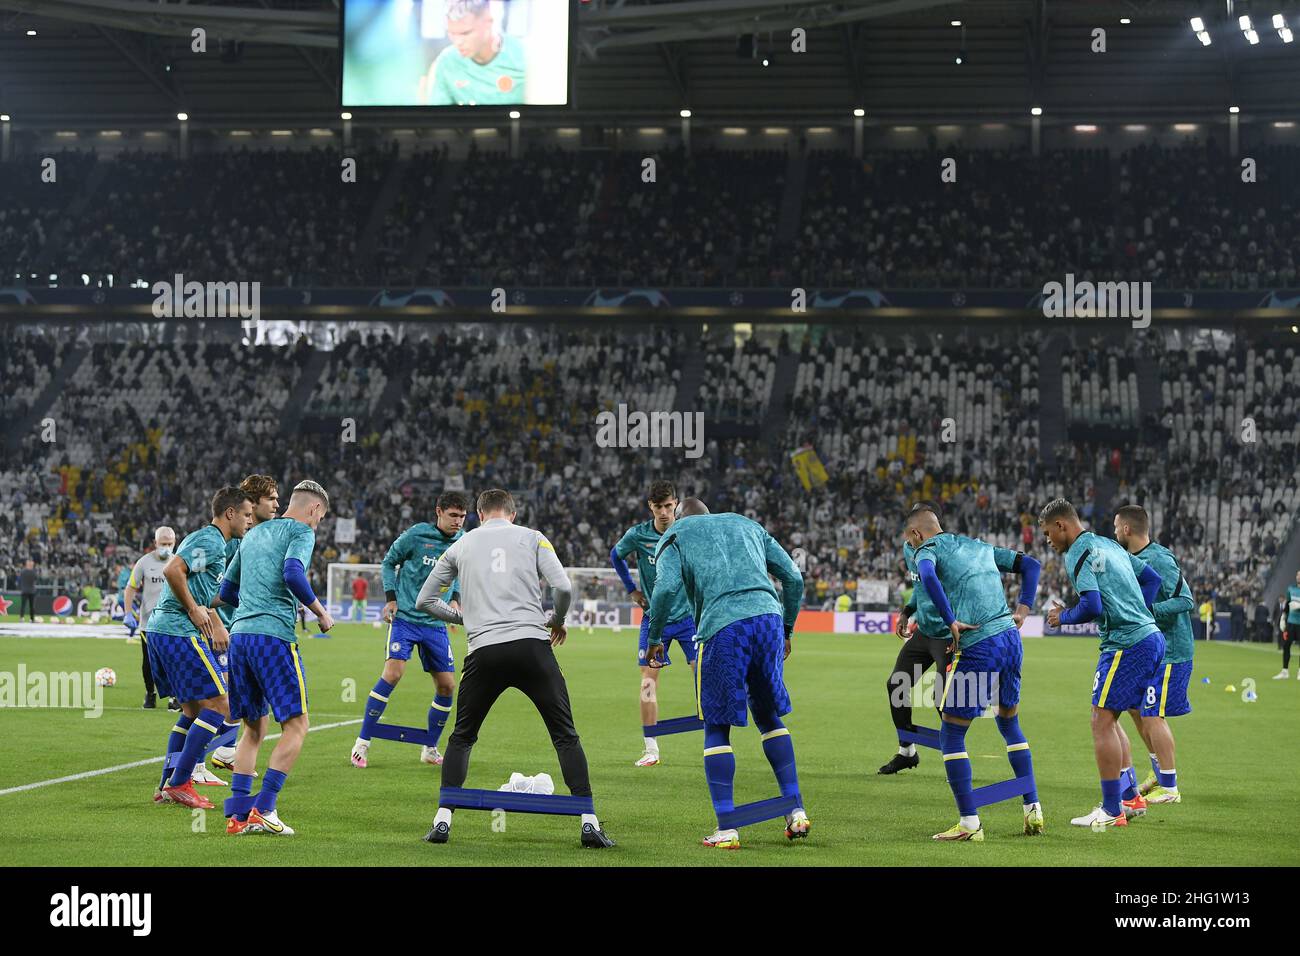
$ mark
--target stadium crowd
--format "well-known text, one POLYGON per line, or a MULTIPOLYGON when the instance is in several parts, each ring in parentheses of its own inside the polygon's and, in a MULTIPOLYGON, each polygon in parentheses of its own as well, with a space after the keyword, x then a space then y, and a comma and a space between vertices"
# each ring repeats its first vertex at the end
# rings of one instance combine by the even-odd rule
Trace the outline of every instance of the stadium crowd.
POLYGON ((473 149, 460 161, 435 148, 400 156, 394 144, 356 148, 357 182, 342 182, 338 149, 202 151, 189 160, 135 150, 98 163, 93 152, 62 152, 58 188, 34 187, 40 156, 23 156, 0 167, 0 274, 24 284, 103 282, 119 286, 183 274, 277 286, 716 286, 1033 289, 1071 272, 1081 279, 1149 281, 1161 289, 1260 289, 1295 287, 1300 251, 1300 147, 1277 145, 1252 147, 1259 181, 1243 184, 1239 165, 1213 140, 1174 147, 1142 145, 1116 153, 1103 149, 1055 150, 1035 158, 1026 150, 971 150, 956 146, 869 152, 859 160, 844 152, 808 151, 801 165, 775 150, 581 149, 531 147, 516 161, 504 153, 473 149), (803 183, 788 181, 790 168, 803 168, 803 183), (949 157, 956 181, 939 176, 949 157), (655 159, 654 179, 647 179, 644 159, 655 159))
POLYGON ((1300 445, 1300 355, 1296 348, 1209 333, 1190 343, 1169 332, 1159 352, 1165 407, 1142 410, 1142 428, 1118 432, 1118 446, 1067 440, 1048 452, 1040 447, 1042 333, 965 336, 919 332, 903 338, 839 329, 721 349, 680 328, 646 328, 639 332, 515 325, 504 329, 470 325, 418 329, 398 344, 386 328, 353 332, 323 357, 303 338, 293 345, 248 347, 232 339, 158 346, 125 341, 86 348, 36 328, 6 341, 0 364, 32 393, 44 367, 58 367, 85 351, 45 415, 59 430, 51 443, 35 428, 10 449, 0 475, 0 569, 9 583, 26 558, 36 558, 43 582, 77 594, 87 582, 115 592, 115 574, 144 548, 156 524, 172 524, 182 535, 204 524, 212 490, 254 472, 274 475, 285 489, 305 475, 321 481, 333 497, 311 573, 323 585, 328 562, 378 562, 392 539, 409 524, 428 517, 431 499, 446 487, 507 486, 517 493, 522 521, 546 530, 568 566, 604 567, 611 542, 644 515, 643 489, 664 474, 717 509, 744 512, 764 522, 805 567, 808 604, 824 607, 863 579, 888 581, 892 597, 906 584, 898 537, 898 517, 919 498, 940 501, 945 527, 1044 558, 1043 598, 1071 599, 1062 566, 1038 539, 1037 511, 1057 494, 1073 498, 1085 519, 1106 532, 1114 507, 1135 500, 1152 510, 1158 538, 1177 550, 1193 588, 1221 603, 1252 604, 1300 506, 1294 467, 1300 445), (779 420, 779 432, 754 427, 747 437, 710 437, 696 460, 679 450, 606 447, 595 441, 598 414, 620 404, 643 410, 676 408, 685 368, 712 382, 733 380, 757 358, 797 361, 795 385, 779 408, 749 408, 753 427, 779 420), (790 451, 809 445, 819 453, 828 478, 806 489, 790 462, 790 451), (1249 416, 1259 440, 1229 449, 1223 425, 1249 416), (356 519, 356 541, 335 540, 338 516, 356 519))

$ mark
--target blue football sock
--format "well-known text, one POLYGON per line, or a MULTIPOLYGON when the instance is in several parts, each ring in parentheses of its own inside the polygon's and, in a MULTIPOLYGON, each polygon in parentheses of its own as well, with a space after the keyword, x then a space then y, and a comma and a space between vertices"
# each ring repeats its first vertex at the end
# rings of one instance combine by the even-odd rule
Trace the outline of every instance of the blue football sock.
POLYGON ((1161 769, 1158 774, 1159 785, 1167 789, 1177 789, 1177 773, 1175 769, 1171 769, 1167 771, 1161 769))
POLYGON ((363 719, 362 727, 359 733, 360 739, 367 740, 371 739, 373 728, 380 720, 385 710, 394 686, 381 678, 369 694, 363 719))
MULTIPOLYGON (((995 717, 996 724, 1007 746, 1007 755, 1015 777, 1033 776, 1032 758, 1028 743, 1020 727, 1017 715, 1009 718, 995 717)), ((1039 798, 1036 789, 1024 794, 1023 804, 1037 803, 1039 798)))
POLYGON ((965 738, 968 727, 953 724, 945 720, 941 723, 940 734, 940 744, 944 759, 945 770, 961 816, 976 816, 977 812, 972 794, 972 769, 965 747, 965 738))
POLYGON ((433 739, 431 746, 436 746, 449 717, 453 699, 451 695, 435 695, 428 713, 428 730, 433 739))
MULTIPOLYGON (((194 719, 183 714, 178 717, 176 724, 168 737, 166 754, 169 755, 173 753, 180 753, 183 749, 187 735, 194 719)), ((165 762, 161 774, 159 788, 166 786, 171 773, 165 762)))
POLYGON ((1119 778, 1101 780, 1102 800, 1102 806, 1105 811, 1112 816, 1118 816, 1122 814, 1121 797, 1121 782, 1119 778))
POLYGON ((776 777, 781 795, 799 797, 800 793, 792 738, 779 717, 759 721, 755 716, 755 723, 762 736, 762 744, 764 752, 776 777))
POLYGON ((193 721, 186 736, 181 755, 169 780, 170 786, 182 786, 190 780, 195 766, 203 757, 208 744, 218 732, 224 721, 222 713, 205 708, 193 721))
POLYGON ((287 773, 277 770, 268 768, 263 779, 262 787, 255 799, 254 806, 261 812, 272 812, 276 810, 278 796, 287 777, 287 773))
POLYGON ((1122 800, 1133 800, 1138 794, 1136 776, 1132 767, 1122 769, 1120 778, 1121 784, 1121 796, 1122 800))
POLYGON ((735 762, 733 750, 729 743, 730 725, 706 724, 705 731, 704 761, 707 783, 715 813, 720 814, 734 810, 734 788, 735 762))
MULTIPOLYGON (((252 789, 252 784, 254 778, 252 774, 244 774, 236 773, 232 775, 231 784, 232 796, 238 797, 251 795, 252 789)), ((246 822, 248 814, 244 813, 234 815, 239 822, 246 822)))

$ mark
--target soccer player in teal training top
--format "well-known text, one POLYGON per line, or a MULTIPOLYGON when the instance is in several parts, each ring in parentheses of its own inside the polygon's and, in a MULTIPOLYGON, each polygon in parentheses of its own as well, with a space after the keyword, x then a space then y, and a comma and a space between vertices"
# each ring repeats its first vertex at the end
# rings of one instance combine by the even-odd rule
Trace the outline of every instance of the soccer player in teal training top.
POLYGON ((155 802, 173 802, 195 809, 213 808, 213 804, 194 790, 191 780, 195 766, 202 761, 207 745, 219 732, 229 712, 227 688, 215 655, 225 652, 229 637, 217 614, 209 607, 223 575, 227 542, 251 522, 252 507, 247 495, 236 487, 222 487, 211 500, 212 523, 186 536, 163 570, 166 587, 145 626, 151 667, 159 694, 180 700, 182 713, 169 736, 166 754, 181 754, 169 776, 165 766, 155 802))
POLYGON ((1119 543, 1084 530, 1073 504, 1061 497, 1048 503, 1040 512, 1039 523, 1051 548, 1064 556, 1064 567, 1080 599, 1070 610, 1059 604, 1048 610, 1047 622, 1052 627, 1098 620, 1101 652, 1094 678, 1092 696, 1092 732, 1103 802, 1089 813, 1071 820, 1072 825, 1089 827, 1094 831, 1128 824, 1122 803, 1122 751, 1116 726, 1121 713, 1142 706, 1147 690, 1157 679, 1165 654, 1165 641, 1150 611, 1161 584, 1160 575, 1145 562, 1129 554, 1119 543))
MULTIPOLYGON (((461 537, 469 502, 465 494, 444 490, 435 503, 435 523, 420 522, 403 532, 388 550, 382 563, 382 579, 387 601, 382 615, 390 623, 384 672, 368 696, 362 727, 351 753, 351 763, 362 770, 368 766, 368 751, 375 726, 380 720, 414 650, 418 650, 423 669, 432 676, 436 692, 427 716, 427 726, 434 743, 422 746, 420 760, 425 763, 441 766, 443 759, 436 746, 452 709, 455 680, 454 659, 446 624, 418 608, 415 603, 428 576, 444 552, 461 537)), ((446 595, 439 596, 454 610, 459 611, 457 582, 453 580, 446 595)))
POLYGON ((494 21, 488 0, 446 0, 447 35, 451 42, 434 60, 422 83, 428 106, 466 105, 475 106, 517 104, 525 102, 525 81, 526 53, 521 41, 503 33, 494 21))
MULTIPOLYGON (((249 474, 240 482, 239 488, 247 493, 253 505, 252 522, 254 526, 275 518, 279 508, 278 484, 270 475, 249 474)), ((212 764, 221 769, 233 772, 236 747, 228 745, 215 748, 210 757, 212 764)), ((215 605, 218 614, 227 630, 233 625, 234 608, 221 602, 218 594, 215 605)), ((233 537, 227 546, 226 564, 229 569, 242 539, 242 533, 240 537, 233 537)), ((218 661, 227 673, 229 669, 229 650, 218 655, 218 661)), ((229 718, 222 730, 223 735, 238 728, 238 720, 231 722, 229 718)), ((248 791, 233 790, 234 796, 247 795, 248 791)))
POLYGON ((1123 751, 1122 764, 1123 789, 1122 796, 1127 815, 1143 815, 1147 804, 1181 803, 1175 761, 1175 743, 1167 718, 1191 713, 1188 691, 1191 679, 1194 648, 1191 614, 1195 604, 1191 589, 1186 583, 1177 560, 1170 550, 1150 538, 1150 517, 1141 506, 1127 505, 1117 510, 1114 522, 1116 540, 1130 553, 1148 563, 1161 576, 1161 587, 1151 609, 1155 620, 1166 641, 1165 655, 1158 682, 1147 688, 1140 710, 1128 711, 1147 746, 1152 769, 1151 775, 1138 787, 1134 772, 1128 735, 1117 726, 1123 751))
MULTIPOLYGON (((628 529, 610 552, 611 563, 633 600, 647 611, 656 581, 655 552, 658 542, 675 521, 675 512, 679 503, 674 485, 664 480, 656 480, 649 487, 646 503, 653 518, 628 529), (636 555, 641 588, 633 580, 625 559, 632 554, 636 555)), ((649 731, 658 721, 657 686, 661 668, 672 663, 668 652, 672 641, 676 641, 694 676, 696 660, 695 624, 683 589, 678 589, 673 598, 663 633, 664 647, 662 662, 647 660, 649 614, 644 614, 640 627, 638 659, 641 670, 640 709, 643 728, 649 731)), ((654 766, 661 762, 657 737, 646 735, 644 739, 644 751, 634 765, 640 767, 654 766)))
MULTIPOLYGON (((996 702, 998 727, 1006 743, 1008 758, 1016 778, 1033 777, 1031 751, 1017 719, 1023 654, 1019 629, 1034 604, 1040 570, 1037 559, 971 538, 944 532, 934 512, 920 508, 910 513, 904 527, 904 541, 914 549, 920 583, 934 603, 953 640, 953 663, 942 692, 940 740, 946 774, 961 816, 957 824, 933 837, 937 841, 983 841, 984 834, 972 793, 972 769, 964 738, 972 721, 996 702), (1008 607, 1002 581, 1004 571, 1022 575, 1022 586, 1014 614, 1008 607)), ((1036 789, 1023 793, 1024 834, 1034 836, 1043 833, 1043 816, 1036 789)))
POLYGON ((651 600, 647 659, 663 660, 663 635, 677 591, 684 590, 698 625, 698 710, 705 725, 704 766, 714 809, 719 816, 718 830, 703 840, 704 847, 739 849, 738 830, 723 827, 723 815, 734 811, 735 758, 730 743, 730 727, 747 725, 746 709, 752 714, 783 797, 795 797, 796 805, 786 817, 786 836, 790 839, 806 837, 811 825, 802 804, 792 740, 781 718, 791 712, 791 702, 783 680, 783 662, 791 651, 791 637, 805 586, 795 563, 760 524, 732 513, 712 515, 701 501, 690 497, 679 506, 677 522, 659 542, 656 553, 657 582, 651 600), (769 574, 781 581, 782 591, 779 602, 769 574))
POLYGON ((294 487, 285 515, 257 525, 247 533, 220 587, 221 601, 237 607, 230 639, 231 714, 245 724, 237 745, 232 790, 235 794, 226 804, 227 834, 260 833, 271 835, 293 835, 294 831, 278 817, 277 798, 301 750, 308 728, 308 696, 304 669, 297 645, 295 623, 299 601, 314 612, 322 633, 333 627, 333 620, 314 593, 306 575, 315 545, 315 531, 328 508, 328 495, 318 483, 306 479, 294 487), (257 757, 265 732, 268 706, 283 730, 271 755, 260 792, 251 796, 252 804, 245 810, 242 801, 247 801, 257 757))

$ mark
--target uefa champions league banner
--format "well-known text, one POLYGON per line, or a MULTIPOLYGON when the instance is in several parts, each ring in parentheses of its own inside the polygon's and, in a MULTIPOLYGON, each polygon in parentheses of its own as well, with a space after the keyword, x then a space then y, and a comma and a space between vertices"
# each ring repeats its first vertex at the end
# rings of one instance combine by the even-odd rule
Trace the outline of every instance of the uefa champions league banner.
MULTIPOLYGON (((230 285, 211 276, 166 276, 152 287, 130 288, 44 288, 0 287, 0 315, 49 306, 74 306, 105 313, 128 308, 134 316, 143 310, 157 318, 236 318, 235 310, 209 309, 212 285, 230 285)), ((756 288, 553 288, 504 288, 507 310, 525 307, 589 309, 595 310, 701 308, 791 310, 790 289, 756 288)), ((492 288, 435 287, 294 289, 259 287, 258 305, 273 313, 287 311, 310 318, 314 307, 352 307, 369 313, 406 310, 422 315, 444 309, 481 310, 486 317, 499 313, 500 295, 492 288)), ((808 312, 899 308, 958 311, 977 307, 1043 313, 1043 293, 1038 290, 936 290, 824 289, 813 287, 805 291, 808 312)), ((1151 292, 1152 308, 1205 310, 1300 309, 1300 290, 1151 292)))

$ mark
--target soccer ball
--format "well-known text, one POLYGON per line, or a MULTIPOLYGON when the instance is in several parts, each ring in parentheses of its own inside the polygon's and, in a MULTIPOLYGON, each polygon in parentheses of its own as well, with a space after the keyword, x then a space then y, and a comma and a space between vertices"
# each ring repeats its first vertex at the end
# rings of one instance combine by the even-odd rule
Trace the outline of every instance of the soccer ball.
POLYGON ((102 687, 110 687, 115 685, 117 680, 115 672, 111 668, 105 667, 98 670, 95 675, 95 681, 97 686, 102 687))

